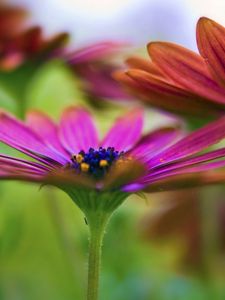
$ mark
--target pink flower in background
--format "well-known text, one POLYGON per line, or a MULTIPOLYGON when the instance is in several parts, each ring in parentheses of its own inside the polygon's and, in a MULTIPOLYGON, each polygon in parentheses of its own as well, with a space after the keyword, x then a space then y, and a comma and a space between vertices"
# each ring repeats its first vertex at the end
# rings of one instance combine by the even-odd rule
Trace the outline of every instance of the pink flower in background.
POLYGON ((125 44, 108 41, 103 41, 105 42, 101 42, 87 46, 83 48, 66 53, 63 57, 66 61, 71 67, 74 72, 82 81, 84 90, 90 98, 94 100, 102 98, 106 99, 115 100, 124 100, 130 98, 127 93, 123 90, 119 83, 112 77, 112 73, 117 70, 122 68, 115 60, 119 53, 122 52, 127 45, 125 44))

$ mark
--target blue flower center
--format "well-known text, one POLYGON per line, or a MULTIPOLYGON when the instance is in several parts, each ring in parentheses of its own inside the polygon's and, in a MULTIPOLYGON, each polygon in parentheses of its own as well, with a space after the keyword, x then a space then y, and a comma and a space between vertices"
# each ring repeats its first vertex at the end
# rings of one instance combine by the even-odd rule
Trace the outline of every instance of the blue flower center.
POLYGON ((71 158, 71 161, 70 168, 74 169, 76 172, 81 173, 87 173, 93 176, 98 179, 103 177, 107 172, 115 161, 123 157, 124 153, 123 151, 120 152, 115 150, 114 147, 102 148, 104 147, 99 147, 99 149, 97 150, 90 148, 88 152, 86 152, 82 150, 77 154, 73 154, 71 158))

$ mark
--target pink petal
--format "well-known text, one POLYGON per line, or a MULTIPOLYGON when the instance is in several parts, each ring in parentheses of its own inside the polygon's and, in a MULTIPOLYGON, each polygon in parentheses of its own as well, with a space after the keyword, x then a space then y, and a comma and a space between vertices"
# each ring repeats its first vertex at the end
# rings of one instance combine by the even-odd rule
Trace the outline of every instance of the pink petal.
POLYGON ((58 128, 56 124, 45 114, 44 113, 39 111, 34 110, 27 113, 27 123, 30 128, 38 135, 40 136, 45 143, 47 145, 56 150, 64 156, 68 158, 69 158, 69 155, 65 150, 61 144, 58 135, 58 128))
POLYGON ((191 188, 200 186, 225 183, 225 171, 223 170, 219 170, 221 171, 217 171, 213 172, 214 171, 204 172, 188 173, 172 175, 162 178, 151 183, 147 186, 146 187, 142 186, 142 189, 146 192, 158 192, 169 191, 187 188, 191 188))
POLYGON ((149 159, 153 154, 155 155, 160 152, 165 148, 167 147, 173 142, 180 136, 180 131, 176 128, 168 127, 164 127, 166 128, 161 128, 154 131, 143 137, 134 147, 130 152, 131 156, 133 155, 138 158, 144 158, 149 159))
POLYGON ((101 60, 109 55, 119 51, 123 47, 126 45, 123 43, 119 43, 108 41, 104 41, 106 42, 101 42, 90 45, 83 48, 75 51, 67 55, 66 59, 67 59, 69 63, 74 65, 79 64, 87 63, 95 61, 101 60))
POLYGON ((219 168, 224 168, 225 166, 225 160, 220 160, 222 161, 210 162, 206 163, 197 165, 195 166, 189 166, 182 168, 175 169, 164 173, 153 176, 151 177, 153 178, 140 182, 143 183, 150 184, 156 181, 171 177, 177 175, 183 175, 190 174, 194 173, 205 172, 219 168))
POLYGON ((182 158, 190 156, 218 142, 225 137, 225 117, 223 117, 195 131, 182 139, 172 146, 157 155, 148 161, 154 169, 156 166, 162 166, 168 163, 182 159, 182 158))
POLYGON ((39 172, 45 172, 45 173, 51 169, 47 167, 38 163, 24 160, 1 154, 0 156, 0 160, 1 168, 4 166, 6 166, 13 169, 14 168, 22 169, 31 170, 39 172))
POLYGON ((14 148, 29 155, 29 156, 33 157, 38 160, 45 162, 57 162, 61 164, 64 164, 68 161, 52 149, 46 146, 43 140, 33 131, 26 125, 9 114, 1 110, 0 115, 0 140, 5 143, 14 148))
POLYGON ((141 135, 143 124, 143 111, 139 109, 134 109, 122 117, 117 120, 114 125, 107 134, 101 144, 101 146, 106 148, 109 147, 113 147, 118 151, 128 151, 139 139, 141 135))
POLYGON ((75 107, 70 107, 64 111, 62 116, 59 130, 59 134, 60 140, 63 145, 71 154, 76 153, 82 150, 87 151, 90 147, 95 148, 98 146, 98 140, 97 131, 90 115, 88 112, 81 108, 75 107))
MULTIPOLYGON (((221 158, 225 158, 225 148, 221 148, 223 149, 219 149, 206 153, 196 156, 192 157, 173 163, 165 165, 161 167, 159 166, 153 170, 150 170, 149 174, 143 178, 145 179, 143 180, 147 181, 160 175, 161 177, 161 175, 173 172, 173 171, 176 172, 180 170, 184 170, 186 168, 192 168, 196 166, 197 168, 204 163, 208 161, 212 161, 221 158)), ((223 162, 218 162, 220 165, 220 163, 224 164, 224 160, 223 162)))
POLYGON ((225 136, 225 117, 223 117, 199 129, 185 137, 176 143, 172 146, 160 153, 153 158, 149 160, 149 162, 153 168, 158 166, 162 166, 168 163, 179 160, 201 151, 207 147, 216 143, 223 139, 225 136))

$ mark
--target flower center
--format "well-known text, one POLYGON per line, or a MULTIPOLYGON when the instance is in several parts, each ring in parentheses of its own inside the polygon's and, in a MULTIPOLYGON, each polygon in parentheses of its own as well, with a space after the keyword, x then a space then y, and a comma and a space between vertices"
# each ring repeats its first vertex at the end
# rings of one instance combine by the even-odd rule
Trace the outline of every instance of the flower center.
POLYGON ((103 177, 115 161, 122 158, 124 154, 123 150, 120 152, 115 150, 114 147, 108 147, 107 149, 102 147, 98 147, 100 148, 97 150, 90 148, 88 152, 86 152, 82 150, 77 154, 73 154, 71 158, 71 162, 70 167, 71 168, 75 170, 79 173, 87 173, 93 176, 98 179, 103 177))

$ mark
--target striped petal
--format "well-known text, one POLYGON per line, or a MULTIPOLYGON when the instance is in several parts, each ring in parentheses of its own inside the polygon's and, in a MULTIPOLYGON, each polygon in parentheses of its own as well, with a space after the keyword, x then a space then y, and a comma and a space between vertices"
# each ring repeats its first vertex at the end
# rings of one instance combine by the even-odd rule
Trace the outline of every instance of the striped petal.
POLYGON ((164 77, 164 75, 157 66, 157 65, 154 64, 149 60, 144 59, 137 56, 134 56, 127 59, 126 62, 129 67, 133 69, 137 69, 145 71, 153 75, 164 77))
POLYGON ((47 163, 48 162, 50 163, 51 161, 57 163, 64 164, 68 161, 52 149, 46 146, 43 140, 33 131, 26 125, 9 114, 1 110, 0 115, 0 141, 32 157, 36 159, 47 163))
POLYGON ((180 175, 184 175, 202 172, 208 172, 211 170, 213 170, 219 168, 224 168, 225 166, 225 160, 221 160, 219 161, 211 162, 211 161, 206 163, 194 165, 195 166, 189 166, 181 168, 173 169, 169 170, 168 172, 156 174, 153 174, 153 176, 144 180, 140 180, 141 183, 144 184, 149 184, 156 182, 154 181, 163 180, 166 178, 175 176, 180 175))
POLYGON ((64 111, 61 120, 59 131, 59 135, 61 143, 70 154, 76 153, 82 150, 87 151, 91 147, 96 148, 98 145, 98 140, 97 131, 90 115, 88 112, 81 108, 75 107, 70 107, 64 111))
POLYGON ((35 182, 42 182, 42 178, 50 171, 46 167, 37 163, 11 157, 4 155, 0 155, 0 162, 1 166, 0 175, 0 179, 8 179, 21 180, 35 182))
POLYGON ((214 21, 204 17, 200 18, 197 24, 197 31, 196 29, 197 37, 197 42, 200 53, 205 60, 211 71, 214 77, 217 79, 225 86, 225 38, 224 40, 225 34, 225 28, 214 21))
POLYGON ((155 106, 159 108, 182 114, 187 114, 205 116, 213 116, 220 115, 225 108, 224 103, 223 105, 210 101, 207 99, 199 97, 183 88, 178 86, 171 82, 167 81, 163 78, 157 77, 146 72, 141 70, 128 70, 127 75, 140 86, 134 87, 132 88, 136 90, 136 92, 140 91, 140 94, 143 94, 143 99, 145 103, 155 106), (144 89, 142 91, 140 87, 144 89))
POLYGON ((151 159, 149 161, 150 165, 154 168, 158 166, 162 166, 169 163, 173 162, 192 155, 222 140, 225 136, 225 117, 223 117, 211 123, 190 134, 179 141, 164 151, 163 151, 151 159))
POLYGON ((58 151, 62 155, 69 158, 69 156, 61 144, 58 135, 58 128, 56 124, 44 113, 39 111, 33 110, 34 111, 29 111, 27 114, 27 119, 26 121, 28 125, 35 133, 39 135, 46 144, 47 145, 58 151))
POLYGON ((191 51, 175 44, 162 42, 156 42, 148 44, 148 50, 151 57, 154 63, 168 76, 181 86, 202 97, 209 99, 213 99, 213 101, 224 104, 225 102, 225 93, 224 89, 219 86, 212 78, 202 57, 191 51))
POLYGON ((50 170, 50 169, 45 166, 42 165, 37 163, 28 161, 21 159, 16 158, 9 156, 4 155, 0 155, 0 160, 1 168, 4 169, 8 168, 8 170, 14 171, 17 169, 22 171, 23 170, 36 172, 42 174, 44 174, 50 170))
POLYGON ((179 189, 190 188, 207 185, 224 184, 225 182, 225 173, 224 169, 219 171, 214 171, 194 173, 178 174, 174 174, 173 176, 169 175, 166 177, 157 180, 148 185, 149 186, 144 187, 144 192, 155 192, 174 191, 179 189))
POLYGON ((138 158, 144 158, 148 159, 153 155, 155 155, 160 152, 165 148, 169 146, 170 144, 176 140, 179 135, 180 137, 180 131, 176 128, 168 127, 164 127, 166 128, 161 128, 154 131, 148 134, 141 139, 134 147, 130 152, 131 156, 134 156, 138 158))
POLYGON ((134 109, 126 114, 126 115, 120 118, 116 121, 114 125, 109 131, 105 137, 101 144, 101 146, 106 148, 109 147, 113 147, 118 151, 128 151, 139 139, 141 135, 143 124, 143 111, 139 109, 134 109))
MULTIPOLYGON (((201 166, 205 166, 203 164, 210 161, 214 163, 213 160, 224 159, 225 157, 225 148, 221 148, 223 149, 218 149, 214 151, 185 159, 177 162, 162 166, 162 167, 155 168, 154 170, 150 170, 149 174, 143 178, 143 181, 147 182, 149 180, 153 179, 158 176, 165 175, 174 171, 175 172, 189 168, 193 167, 193 168, 201 166)), ((224 160, 216 162, 222 166, 224 165, 224 160)))

